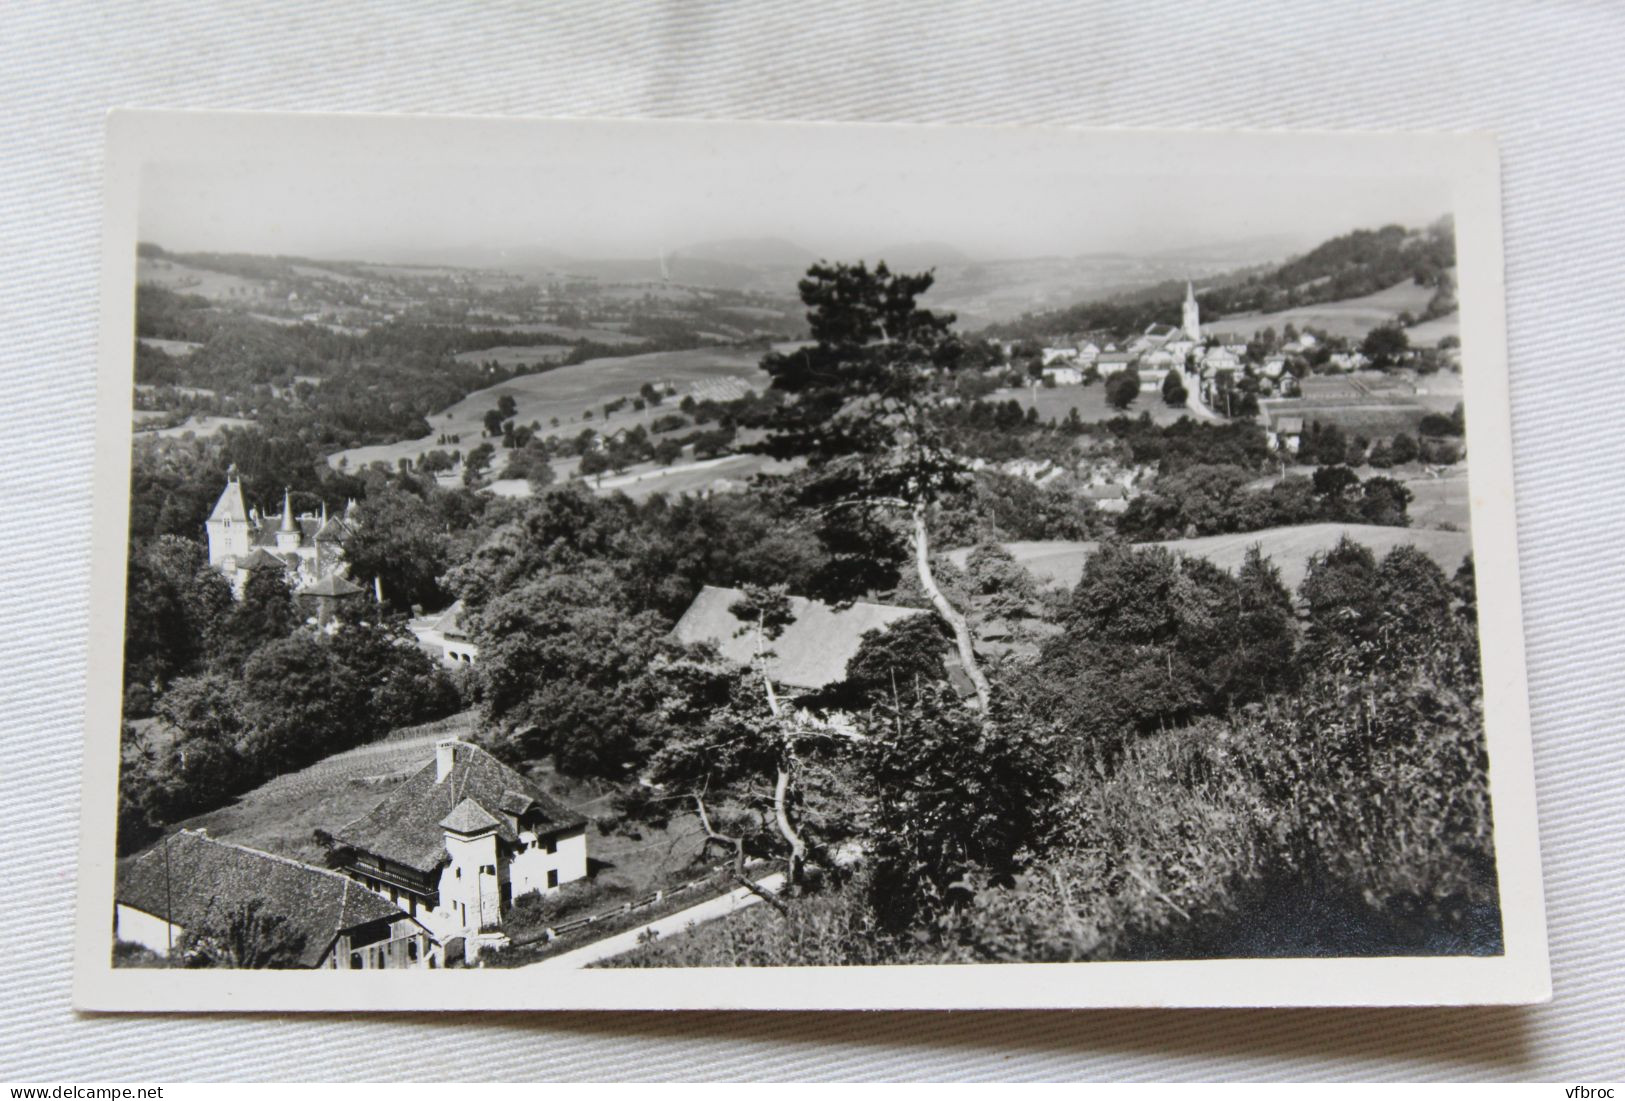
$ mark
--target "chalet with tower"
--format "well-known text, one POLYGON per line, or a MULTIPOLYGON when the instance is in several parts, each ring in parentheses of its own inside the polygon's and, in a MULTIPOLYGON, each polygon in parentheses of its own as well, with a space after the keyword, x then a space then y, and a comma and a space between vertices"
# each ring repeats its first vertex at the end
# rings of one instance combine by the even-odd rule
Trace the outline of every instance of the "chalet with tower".
POLYGON ((345 875, 387 899, 429 930, 442 953, 450 941, 462 939, 467 960, 477 955, 480 946, 506 942, 497 929, 516 898, 531 892, 549 893, 587 875, 586 820, 478 746, 454 738, 437 742, 434 757, 366 814, 335 831, 336 852, 345 875))

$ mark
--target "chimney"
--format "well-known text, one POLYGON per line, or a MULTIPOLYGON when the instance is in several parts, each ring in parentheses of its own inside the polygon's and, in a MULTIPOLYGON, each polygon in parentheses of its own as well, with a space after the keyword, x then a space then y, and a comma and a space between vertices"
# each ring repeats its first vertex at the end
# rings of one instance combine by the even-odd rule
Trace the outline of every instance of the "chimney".
POLYGON ((455 766, 457 738, 439 740, 436 744, 436 783, 443 782, 451 772, 455 766))

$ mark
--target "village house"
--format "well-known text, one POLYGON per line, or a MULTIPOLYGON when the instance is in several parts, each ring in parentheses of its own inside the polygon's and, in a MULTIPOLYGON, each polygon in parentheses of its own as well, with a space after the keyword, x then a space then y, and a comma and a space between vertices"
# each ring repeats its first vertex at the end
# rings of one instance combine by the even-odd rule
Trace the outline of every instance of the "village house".
POLYGON ((1061 345, 1056 347, 1045 347, 1041 353, 1041 366, 1047 367, 1056 363, 1069 363, 1075 361, 1078 356, 1078 349, 1061 345))
POLYGON ((354 881, 385 898, 426 928, 442 953, 453 940, 462 940, 465 959, 473 960, 481 948, 507 942, 498 929, 516 898, 532 892, 548 893, 587 875, 586 820, 548 794, 539 786, 472 743, 446 738, 435 745, 434 757, 363 816, 337 829, 332 836, 342 869, 354 881))
POLYGON ((436 966, 429 932, 411 916, 338 873, 270 853, 209 838, 203 830, 182 830, 140 855, 119 863, 115 878, 114 939, 140 945, 160 956, 170 956, 190 930, 202 934, 252 914, 277 926, 291 967, 347 969, 411 968, 436 966))
POLYGON ((1303 431, 1303 420, 1301 416, 1270 412, 1267 441, 1271 449, 1293 455, 1298 453, 1301 443, 1303 431))
POLYGON ((1045 379, 1050 380, 1057 386, 1068 386, 1081 385, 1083 381, 1083 370, 1076 366, 1058 364, 1042 367, 1042 374, 1045 379))
POLYGON ((1096 367, 1102 378, 1108 378, 1115 374, 1128 369, 1134 365, 1138 358, 1137 354, 1130 352, 1109 351, 1101 353, 1096 362, 1096 367))
POLYGON ((1131 499, 1131 493, 1124 485, 1110 483, 1109 484, 1085 486, 1080 492, 1081 497, 1092 504, 1099 511, 1118 513, 1126 510, 1131 499))
POLYGON ((408 625, 422 649, 432 657, 448 667, 455 668, 474 664, 478 660, 479 646, 473 640, 464 621, 464 603, 459 599, 439 613, 412 619, 408 625))

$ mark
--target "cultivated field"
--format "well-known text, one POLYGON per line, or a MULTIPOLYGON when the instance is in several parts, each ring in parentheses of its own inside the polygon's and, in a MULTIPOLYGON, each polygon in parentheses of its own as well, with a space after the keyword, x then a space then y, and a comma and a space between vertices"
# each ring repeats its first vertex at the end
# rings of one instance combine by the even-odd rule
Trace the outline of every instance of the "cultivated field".
POLYGON ((199 343, 188 341, 151 338, 144 337, 138 339, 138 343, 164 352, 172 357, 184 357, 190 355, 203 346, 199 343))
POLYGON ((1395 320, 1403 312, 1421 315, 1435 291, 1408 280, 1367 296, 1295 308, 1268 314, 1241 314, 1224 317, 1210 323, 1204 318, 1204 330, 1250 335, 1270 326, 1280 333, 1288 322, 1300 328, 1310 327, 1353 340, 1362 340, 1371 329, 1395 320))
POLYGON ((267 285, 260 281, 200 268, 196 268, 171 260, 142 257, 138 260, 137 281, 163 287, 178 292, 201 296, 212 300, 251 299, 266 293, 267 285))
POLYGON ((1406 329, 1411 345, 1419 347, 1434 347, 1446 336, 1460 336, 1460 324, 1459 313, 1454 312, 1447 315, 1417 324, 1406 329))
MULTIPOLYGON (((1466 469, 1462 467, 1448 472, 1438 478, 1418 477, 1402 479, 1414 497, 1407 507, 1414 529, 1450 529, 1466 532, 1471 528, 1469 485, 1466 469)), ((1362 469, 1357 472, 1363 477, 1390 472, 1362 469)))
MULTIPOLYGON (((171 438, 190 436, 201 438, 215 435, 225 427, 240 428, 251 426, 257 422, 245 418, 221 416, 200 416, 193 415, 180 424, 170 428, 137 430, 136 436, 171 438)), ((135 415, 140 419, 140 412, 135 415)))
POLYGON ((575 350, 571 345, 504 345, 481 350, 460 353, 455 357, 459 362, 478 364, 495 362, 505 368, 526 367, 541 364, 551 364, 561 362, 575 350))
POLYGON ((351 449, 329 456, 330 463, 355 469, 381 459, 393 468, 401 457, 412 459, 435 448, 469 450, 481 442, 484 416, 505 393, 516 399, 518 424, 540 423, 542 434, 575 435, 588 426, 602 433, 646 423, 656 415, 676 411, 676 402, 696 384, 732 377, 757 390, 765 389, 769 379, 758 367, 762 353, 757 350, 720 348, 650 353, 623 357, 606 357, 517 378, 475 392, 430 418, 432 435, 419 439, 351 449), (602 406, 614 398, 634 396, 645 383, 673 383, 679 392, 661 406, 634 413, 629 405, 605 421, 602 406), (458 445, 445 445, 435 442, 441 433, 461 436, 458 445), (594 415, 590 421, 582 418, 589 410, 594 415), (550 423, 555 416, 560 422, 557 428, 550 423))
MULTIPOLYGON (((1040 386, 1036 390, 1036 400, 1039 416, 1044 421, 1065 419, 1071 409, 1076 408, 1083 422, 1090 423, 1108 420, 1120 415, 1136 418, 1148 412, 1157 425, 1175 424, 1181 417, 1193 416, 1188 408, 1168 406, 1162 399, 1160 393, 1143 391, 1126 410, 1119 411, 1106 401, 1104 383, 1097 382, 1091 385, 1056 386, 1052 389, 1040 386)), ((1024 410, 1035 406, 1035 390, 1029 387, 1018 390, 1001 389, 990 394, 986 400, 999 403, 1014 399, 1024 410)))
POLYGON ((643 343, 642 338, 609 328, 578 328, 542 322, 523 322, 519 323, 503 323, 496 327, 509 332, 547 334, 568 341, 585 341, 612 346, 631 346, 643 343))
MULTIPOLYGON (((1372 550, 1380 558, 1396 546, 1414 545, 1432 557, 1448 575, 1453 575, 1472 547, 1468 533, 1377 526, 1324 523, 1148 544, 1206 559, 1231 572, 1239 568, 1249 548, 1257 544, 1280 570, 1283 583, 1294 592, 1305 576, 1309 558, 1334 546, 1345 535, 1372 550)), ((1098 545, 1092 542, 1010 542, 1003 546, 1041 583, 1073 587, 1082 576, 1084 565, 1098 545)), ((969 553, 966 548, 950 552, 949 558, 961 567, 969 553)))

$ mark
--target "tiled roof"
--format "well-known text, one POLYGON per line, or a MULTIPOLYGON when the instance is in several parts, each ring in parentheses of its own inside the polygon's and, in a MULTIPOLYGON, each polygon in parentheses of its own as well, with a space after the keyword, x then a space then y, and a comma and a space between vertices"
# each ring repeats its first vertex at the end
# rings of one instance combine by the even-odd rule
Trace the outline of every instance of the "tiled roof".
POLYGON ((350 533, 349 527, 340 518, 332 517, 321 522, 311 539, 317 542, 342 542, 350 533))
POLYGON ((448 637, 466 637, 467 632, 463 623, 464 605, 462 600, 458 599, 429 623, 430 628, 448 637))
POLYGON ((340 597, 358 594, 364 591, 360 585, 336 573, 329 573, 316 581, 300 589, 297 595, 306 596, 315 596, 340 597))
POLYGON ((225 488, 217 502, 209 518, 211 521, 226 520, 239 523, 246 522, 248 517, 240 482, 235 480, 228 480, 225 488))
POLYGON ((509 844, 518 838, 506 815, 504 803, 512 805, 514 796, 528 797, 532 804, 519 816, 521 823, 543 834, 585 824, 585 819, 542 790, 539 786, 473 744, 456 742, 452 768, 444 780, 437 780, 437 765, 433 758, 366 814, 335 831, 335 839, 343 844, 429 874, 447 860, 442 822, 468 800, 496 822, 499 836, 509 844))
POLYGON ((374 921, 406 919, 406 915, 387 901, 337 873, 269 853, 210 839, 200 831, 181 830, 142 855, 120 862, 116 872, 115 900, 192 930, 230 913, 235 909, 258 899, 267 913, 281 917, 300 942, 299 961, 305 967, 318 966, 338 933, 374 921))
POLYGON ((274 568, 286 570, 288 566, 284 561, 268 551, 263 547, 259 547, 238 562, 239 568, 251 570, 263 568, 274 568))
MULTIPOLYGON (((494 829, 500 826, 500 821, 487 812, 473 799, 464 798, 439 824, 443 829, 464 834, 472 834, 494 829)), ((505 793, 502 801, 507 801, 509 793, 505 793)))
MULTIPOLYGON (((773 653, 771 671, 775 681, 798 689, 818 689, 845 679, 847 665, 867 631, 882 629, 910 616, 928 614, 916 609, 858 602, 841 609, 799 597, 791 597, 793 621, 769 646, 773 653)), ((742 665, 750 664, 756 652, 755 641, 751 632, 739 633, 744 624, 727 610, 744 595, 740 590, 708 586, 702 589, 674 629, 674 636, 682 643, 712 642, 717 646, 724 658, 742 665)))

